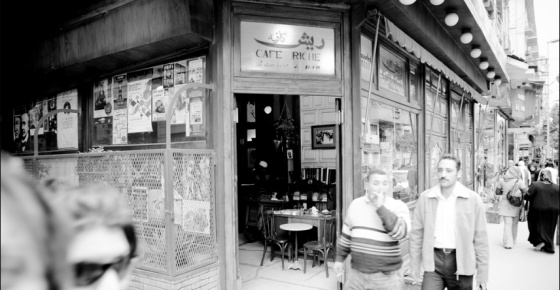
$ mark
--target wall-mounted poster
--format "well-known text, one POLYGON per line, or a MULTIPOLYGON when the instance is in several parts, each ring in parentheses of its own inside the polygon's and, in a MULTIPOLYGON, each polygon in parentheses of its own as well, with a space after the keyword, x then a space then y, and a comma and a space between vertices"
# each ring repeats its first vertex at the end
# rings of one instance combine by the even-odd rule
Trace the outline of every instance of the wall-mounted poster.
POLYGON ((151 111, 152 101, 151 80, 153 73, 153 68, 134 72, 128 74, 128 88, 127 95, 128 107, 128 133, 148 132, 152 132, 152 109, 151 111))
MULTIPOLYGON (((46 136, 47 148, 54 149, 58 148, 57 141, 57 115, 59 114, 54 114, 48 117, 48 130, 46 129, 48 132, 45 133, 46 136)), ((57 109, 57 105, 56 98, 54 98, 47 101, 48 105, 48 113, 57 109)))
POLYGON ((368 38, 362 35, 361 37, 360 58, 360 78, 368 82, 370 81, 371 74, 372 60, 373 51, 372 50, 372 41, 368 38))
POLYGON ((183 200, 182 220, 183 222, 182 227, 184 231, 201 233, 210 235, 210 202, 204 201, 183 200))
MULTIPOLYGON (((64 112, 57 114, 57 144, 59 149, 66 148, 78 148, 78 114, 64 112)), ((57 94, 56 100, 57 102, 57 108, 68 109, 78 109, 78 98, 77 89, 67 91, 57 94)))
POLYGON ((186 84, 187 82, 187 67, 186 60, 182 60, 184 61, 175 62, 174 67, 174 84, 177 85, 186 84))
POLYGON ((186 136, 204 136, 205 132, 204 117, 204 91, 200 89, 193 89, 189 91, 189 101, 188 122, 186 132, 186 136))
POLYGON ((94 111, 94 118, 98 118, 102 117, 111 116, 113 109, 113 103, 111 95, 111 79, 104 79, 94 83, 93 89, 94 111))
POLYGON ((128 132, 127 117, 128 117, 127 113, 127 109, 123 109, 119 110, 116 110, 113 119, 113 131, 112 129, 113 136, 113 140, 112 142, 114 145, 119 144, 127 144, 128 132))
POLYGON ((198 59, 189 60, 188 63, 188 83, 203 83, 204 81, 203 75, 204 69, 204 63, 202 58, 196 58, 198 59))
POLYGON ((156 122, 157 121, 165 121, 166 110, 165 109, 168 105, 167 95, 165 94, 165 90, 163 84, 163 77, 152 78, 152 101, 153 103, 152 108, 153 110, 152 121, 156 122))
MULTIPOLYGON (((175 103, 171 120, 171 124, 185 124, 187 116, 188 110, 188 106, 189 100, 187 96, 187 90, 182 91, 175 103)), ((167 92, 169 102, 171 101, 174 95, 175 91, 181 89, 181 85, 174 88, 170 88, 167 92)))
POLYGON ((327 28, 246 21, 240 21, 240 39, 241 71, 256 71, 289 74, 306 74, 335 76, 335 28, 327 28))
POLYGON ((43 133, 43 127, 39 128, 39 124, 38 123, 41 118, 42 118, 43 114, 43 110, 42 106, 44 102, 40 101, 35 104, 32 109, 28 112, 30 120, 29 129, 29 134, 32 139, 35 134, 35 129, 38 128, 38 135, 42 135, 43 133))
POLYGON ((174 84, 174 64, 165 64, 164 67, 163 86, 166 88, 172 87, 174 84))
POLYGON ((25 151, 30 149, 29 145, 30 141, 29 134, 29 114, 27 110, 26 106, 20 106, 15 108, 14 107, 14 139, 16 150, 17 152, 25 151), (16 134, 18 138, 15 138, 16 134))
POLYGON ((126 109, 127 107, 127 74, 122 74, 124 75, 120 75, 113 77, 112 86, 113 92, 114 106, 114 110, 126 109))
POLYGON ((109 116, 110 117, 106 117, 98 118, 94 119, 93 134, 94 138, 93 141, 93 145, 108 145, 112 144, 112 140, 113 136, 112 132, 113 128, 113 117, 109 116))
POLYGON ((405 61, 399 58, 381 46, 379 50, 379 81, 379 86, 380 90, 384 89, 395 94, 399 96, 405 97, 405 85, 404 87, 405 79, 405 61))

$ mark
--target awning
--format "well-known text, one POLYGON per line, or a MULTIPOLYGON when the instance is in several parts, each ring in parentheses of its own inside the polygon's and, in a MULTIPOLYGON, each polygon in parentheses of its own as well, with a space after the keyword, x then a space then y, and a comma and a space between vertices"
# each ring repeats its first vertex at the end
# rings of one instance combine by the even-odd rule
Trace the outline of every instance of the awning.
POLYGON ((386 33, 388 37, 414 55, 419 58, 422 63, 426 63, 443 74, 451 81, 459 86, 467 92, 471 94, 471 96, 479 102, 485 99, 474 89, 469 85, 460 77, 430 53, 396 26, 388 19, 384 18, 386 23, 386 33))

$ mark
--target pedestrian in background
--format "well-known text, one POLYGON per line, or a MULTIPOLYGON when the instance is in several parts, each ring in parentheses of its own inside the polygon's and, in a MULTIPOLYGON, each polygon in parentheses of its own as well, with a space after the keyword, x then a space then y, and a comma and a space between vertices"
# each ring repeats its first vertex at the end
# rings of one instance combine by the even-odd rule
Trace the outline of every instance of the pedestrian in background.
MULTIPOLYGON (((558 170, 555 168, 554 167, 552 160, 547 160, 544 169, 550 170, 549 171, 551 175, 551 182, 555 184, 558 184, 558 170)), ((539 174, 538 181, 542 181, 542 169, 541 172, 539 174)))
POLYGON ((498 214, 502 217, 504 222, 503 235, 503 247, 510 250, 516 242, 518 227, 518 218, 521 210, 521 206, 516 206, 511 204, 506 197, 508 193, 513 193, 514 190, 521 190, 522 194, 527 193, 528 188, 522 179, 522 175, 520 169, 517 167, 511 167, 506 172, 502 178, 501 177, 496 186, 496 195, 501 195, 498 214))
POLYGON ((390 179, 386 172, 379 170, 373 170, 368 174, 367 181, 366 195, 353 200, 350 205, 342 228, 342 232, 337 245, 337 255, 334 267, 337 274, 341 274, 344 267, 343 263, 348 255, 352 253, 351 267, 348 272, 348 276, 346 280, 345 289, 360 290, 372 289, 385 290, 405 290, 404 278, 401 269, 403 261, 401 255, 399 241, 405 237, 410 229, 410 216, 408 208, 405 203, 392 197, 390 179))
POLYGON ((528 169, 531 175, 531 183, 537 181, 538 175, 538 164, 535 162, 533 162, 529 164, 528 169))
POLYGON ((529 170, 526 166, 524 161, 519 161, 518 166, 522 175, 522 179, 528 189, 529 185, 530 187, 531 181, 531 175, 529 170))
POLYGON ((560 190, 558 185, 552 183, 552 176, 549 169, 545 169, 541 171, 541 181, 533 183, 529 189, 528 194, 524 197, 529 203, 529 211, 527 219, 529 231, 529 237, 528 241, 534 246, 536 251, 543 251, 549 253, 554 253, 554 235, 559 213, 560 206, 559 204, 560 200, 559 195, 560 190))
POLYGON ((412 274, 415 283, 419 283, 420 277, 420 262, 424 269, 422 289, 426 290, 461 289, 473 289, 473 277, 475 273, 477 277, 476 288, 485 290, 488 279, 489 263, 489 250, 485 211, 485 207, 480 197, 474 192, 457 181, 461 173, 461 161, 453 155, 446 154, 438 161, 438 176, 439 184, 423 192, 418 200, 417 206, 414 212, 410 237, 410 251, 412 274))
POLYGON ((136 256, 137 240, 131 216, 125 202, 121 199, 117 191, 106 186, 96 185, 98 186, 74 187, 63 187, 53 195, 60 208, 69 216, 73 235, 68 251, 68 260, 74 271, 74 289, 108 290, 119 289, 124 290, 128 287, 133 260, 136 256))
POLYGON ((66 262, 67 239, 68 241, 67 227, 63 219, 44 196, 45 189, 34 182, 24 170, 22 160, 2 154, 1 159, 1 203, 1 284, 0 289, 5 290, 15 289, 38 290, 64 290, 69 289, 71 278, 71 272, 66 262))

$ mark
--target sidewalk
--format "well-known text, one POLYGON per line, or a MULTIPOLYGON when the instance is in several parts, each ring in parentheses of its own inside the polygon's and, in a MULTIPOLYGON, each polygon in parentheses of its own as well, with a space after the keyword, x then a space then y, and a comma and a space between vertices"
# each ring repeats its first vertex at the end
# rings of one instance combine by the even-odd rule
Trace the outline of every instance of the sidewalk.
MULTIPOLYGON (((559 290, 560 250, 557 245, 555 254, 534 251, 532 246, 527 240, 529 234, 526 222, 519 223, 517 244, 513 249, 507 250, 502 246, 502 238, 503 224, 487 224, 489 236, 490 254, 490 268, 488 290, 559 290)), ((329 260, 329 278, 326 278, 324 267, 311 267, 311 261, 308 261, 308 272, 304 275, 302 271, 288 270, 281 270, 281 258, 277 254, 272 262, 270 262, 270 252, 266 255, 264 265, 260 268, 260 261, 262 257, 263 245, 259 242, 245 244, 240 240, 240 273, 243 283, 242 290, 281 289, 287 289, 302 290, 306 289, 323 290, 336 290, 336 276, 332 268, 332 262, 329 260)))

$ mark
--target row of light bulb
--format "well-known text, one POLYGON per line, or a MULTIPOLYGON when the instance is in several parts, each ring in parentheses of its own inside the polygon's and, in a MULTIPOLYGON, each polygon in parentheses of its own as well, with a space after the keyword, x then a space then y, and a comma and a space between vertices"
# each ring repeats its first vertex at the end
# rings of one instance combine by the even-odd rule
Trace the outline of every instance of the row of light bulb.
MULTIPOLYGON (((483 70, 488 70, 486 76, 490 79, 497 78, 493 81, 495 85, 501 85, 501 78, 497 77, 493 69, 489 69, 489 63, 486 59, 482 58, 480 63, 479 68, 483 70)), ((459 15, 454 11, 449 11, 446 16, 444 21, 446 25, 451 27, 457 24, 459 20, 459 15)), ((473 39, 473 34, 467 29, 462 32, 460 37, 460 41, 464 44, 470 43, 473 39)), ((470 53, 471 57, 475 58, 479 58, 481 56, 482 52, 479 46, 473 46, 470 53)), ((409 5, 413 4, 417 0, 399 0, 404 5, 409 5)), ((430 3, 435 6, 442 4, 445 0, 430 0, 430 3)))

